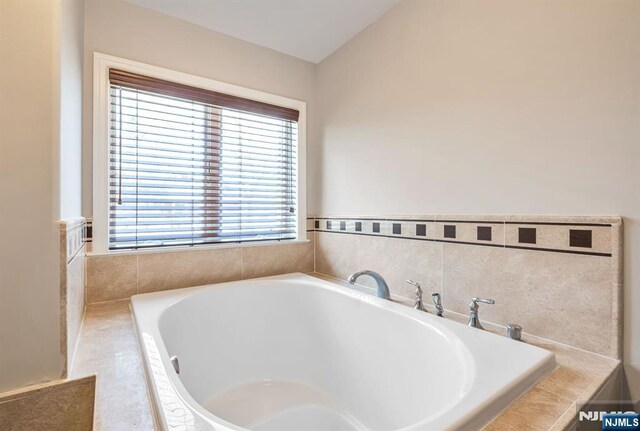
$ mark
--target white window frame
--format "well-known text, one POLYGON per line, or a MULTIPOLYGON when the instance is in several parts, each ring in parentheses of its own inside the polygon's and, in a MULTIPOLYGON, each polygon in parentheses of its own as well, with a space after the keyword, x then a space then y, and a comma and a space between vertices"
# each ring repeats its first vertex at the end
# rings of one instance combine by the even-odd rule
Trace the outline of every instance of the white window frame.
POLYGON ((92 254, 103 254, 156 252, 194 249, 283 244, 307 240, 306 231, 307 204, 306 199, 306 102, 280 96, 223 82, 100 53, 94 51, 93 72, 93 227, 92 254), (297 110, 300 114, 298 122, 297 181, 297 232, 295 240, 223 244, 165 247, 123 251, 109 250, 108 243, 109 215, 109 68, 115 68, 125 71, 214 91, 297 110))

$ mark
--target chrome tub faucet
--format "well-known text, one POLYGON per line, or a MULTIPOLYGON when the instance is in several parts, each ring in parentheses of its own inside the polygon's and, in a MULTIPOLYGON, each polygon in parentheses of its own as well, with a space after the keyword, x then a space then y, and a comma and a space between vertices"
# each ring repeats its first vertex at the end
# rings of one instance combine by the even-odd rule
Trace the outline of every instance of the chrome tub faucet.
POLYGON ((348 279, 349 284, 354 284, 359 277, 363 275, 367 275, 371 277, 376 281, 377 289, 376 295, 380 298, 388 300, 391 300, 390 292, 387 284, 383 277, 379 273, 369 270, 364 270, 353 273, 348 279))

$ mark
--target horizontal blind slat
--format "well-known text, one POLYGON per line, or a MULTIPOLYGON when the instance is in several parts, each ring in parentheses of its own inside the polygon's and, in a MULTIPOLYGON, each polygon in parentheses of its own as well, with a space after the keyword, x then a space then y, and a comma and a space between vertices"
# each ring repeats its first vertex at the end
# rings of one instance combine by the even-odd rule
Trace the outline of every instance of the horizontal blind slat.
POLYGON ((222 244, 257 243, 268 241, 281 241, 294 240, 296 237, 294 233, 287 235, 264 235, 252 237, 246 236, 240 239, 229 238, 212 238, 197 240, 191 238, 183 239, 144 242, 140 241, 119 242, 110 244, 110 249, 115 250, 120 250, 135 249, 139 250, 153 248, 184 246, 198 246, 222 244))
MULTIPOLYGON (((147 120, 150 122, 169 122, 175 124, 179 127, 181 125, 194 127, 194 125, 225 130, 225 124, 214 118, 203 117, 199 118, 194 117, 192 111, 186 110, 186 114, 181 114, 174 112, 169 113, 165 110, 139 107, 133 106, 122 106, 122 109, 136 110, 135 117, 139 120, 147 120)), ((282 124, 273 124, 273 122, 266 122, 254 121, 253 130, 271 131, 279 131, 293 136, 296 127, 286 127, 282 124)), ((119 113, 120 106, 111 104, 109 114, 112 116, 119 113)), ((240 120, 242 117, 233 117, 227 114, 226 118, 240 120)), ((226 126, 226 130, 232 130, 233 124, 226 126)), ((124 117, 128 111, 123 111, 124 117)))
POLYGON ((190 154, 182 152, 155 154, 151 150, 146 152, 136 152, 129 149, 131 147, 122 147, 126 149, 120 153, 115 149, 110 151, 112 161, 120 161, 117 157, 122 156, 131 157, 126 161, 133 162, 143 159, 157 160, 158 159, 167 160, 178 163, 185 162, 191 162, 211 164, 216 165, 224 161, 225 165, 231 166, 235 165, 263 167, 264 170, 269 170, 270 166, 265 168, 266 161, 280 169, 285 167, 289 170, 290 162, 289 158, 281 158, 277 160, 256 159, 252 157, 248 157, 220 156, 220 159, 211 160, 206 154, 198 153, 194 153, 190 154))
POLYGON ((200 187, 204 189, 217 190, 224 188, 224 190, 231 190, 235 189, 242 190, 254 189, 261 190, 273 190, 282 188, 282 181, 276 180, 258 180, 254 181, 250 180, 241 182, 242 177, 232 180, 227 179, 222 183, 218 182, 214 183, 209 182, 204 178, 191 180, 189 179, 176 179, 142 178, 136 179, 129 176, 124 176, 120 182, 115 178, 110 178, 110 187, 117 187, 121 183, 123 187, 158 188, 166 188, 185 189, 189 188, 200 187))
MULTIPOLYGON (((181 137, 173 134, 177 132, 190 133, 198 135, 207 135, 220 138, 238 133, 239 125, 229 124, 221 124, 204 119, 194 119, 198 122, 187 123, 165 119, 153 119, 136 115, 129 122, 127 119, 131 114, 122 113, 123 120, 118 119, 118 127, 111 127, 110 130, 116 130, 126 132, 136 131, 141 128, 147 133, 152 133, 165 136, 174 137, 181 137)), ((267 142, 272 139, 290 139, 292 131, 284 129, 280 130, 278 129, 272 130, 262 127, 251 126, 249 127, 245 126, 242 133, 249 139, 252 138, 260 142, 263 138, 268 138, 267 142)))
MULTIPOLYGON (((294 159, 297 153, 293 150, 279 146, 274 146, 273 148, 259 147, 252 147, 248 145, 238 145, 227 142, 224 143, 224 150, 217 147, 213 148, 175 143, 162 143, 145 139, 122 138, 122 148, 126 148, 164 152, 194 154, 200 154, 209 156, 212 158, 224 156, 238 158, 239 156, 257 159, 279 157, 281 158, 294 159), (251 151, 251 148, 258 148, 260 151, 251 151)), ((110 146, 111 151, 115 151, 119 150, 120 146, 119 142, 113 142, 110 146)))
POLYGON ((110 102, 109 247, 113 249, 158 247, 170 245, 192 245, 231 242, 294 239, 297 231, 296 199, 297 169, 297 125, 295 121, 265 116, 261 113, 205 103, 197 99, 189 100, 155 92, 150 88, 128 88, 123 84, 110 87, 110 102))

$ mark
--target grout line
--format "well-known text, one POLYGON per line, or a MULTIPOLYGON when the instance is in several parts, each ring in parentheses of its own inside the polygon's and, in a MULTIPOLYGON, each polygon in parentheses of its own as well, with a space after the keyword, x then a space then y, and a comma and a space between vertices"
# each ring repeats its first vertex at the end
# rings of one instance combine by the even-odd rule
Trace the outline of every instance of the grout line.
MULTIPOLYGON (((556 426, 569 410, 571 410, 576 407, 573 405, 576 404, 576 401, 573 401, 569 407, 563 411, 563 412, 549 428, 549 430, 553 430, 555 426, 556 426)), ((571 423, 573 421, 570 421, 570 425, 571 423)))
MULTIPOLYGON (((85 245, 84 241, 79 248, 78 248, 73 256, 71 256, 71 258, 66 261, 67 265, 70 265, 72 261, 76 258, 85 246, 85 245)), ((66 245, 65 247, 65 251, 67 251, 66 249, 66 245)), ((65 257, 66 259, 66 256, 65 257)))
POLYGON ((85 308, 89 306, 100 305, 102 305, 110 303, 121 302, 125 302, 123 301, 129 302, 131 301, 131 297, 126 297, 128 298, 122 298, 107 300, 95 302, 87 303, 85 306, 85 308))
POLYGON ((316 272, 317 270, 316 255, 317 257, 317 236, 314 230, 313 235, 313 271, 316 272))
POLYGON ((136 255, 136 293, 138 294, 140 293, 139 272, 139 257, 140 256, 136 255))
MULTIPOLYGON (((358 271, 361 266, 360 261, 360 249, 361 243, 360 245, 361 240, 362 239, 357 236, 356 237, 356 241, 355 260, 355 265, 356 267, 354 271, 358 271)), ((349 276, 346 277, 349 278, 349 276)))
POLYGON ((245 276, 244 263, 244 252, 241 247, 240 250, 240 279, 242 280, 246 279, 243 277, 245 276))
POLYGON ((441 284, 440 288, 441 292, 441 300, 443 304, 443 308, 444 306, 445 294, 445 249, 446 245, 442 243, 441 250, 441 284))
POLYGON ((506 237, 506 222, 503 222, 503 247, 506 248, 507 248, 506 237))
POLYGON ((76 354, 80 345, 80 341, 83 333, 85 330, 85 321, 87 310, 86 297, 84 306, 83 304, 83 309, 82 318, 80 324, 80 329, 78 332, 76 341, 75 346, 73 351, 73 355, 70 361, 68 360, 67 378, 72 378, 69 376, 73 375, 73 367, 75 363, 76 354))

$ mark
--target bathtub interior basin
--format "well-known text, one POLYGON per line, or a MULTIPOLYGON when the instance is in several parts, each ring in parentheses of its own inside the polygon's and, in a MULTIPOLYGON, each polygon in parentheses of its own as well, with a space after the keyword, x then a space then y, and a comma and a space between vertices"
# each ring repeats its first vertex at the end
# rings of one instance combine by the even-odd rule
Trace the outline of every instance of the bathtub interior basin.
POLYGON ((556 365, 553 355, 544 350, 488 333, 305 275, 288 275, 135 296, 132 303, 157 421, 161 428, 233 430, 280 431, 314 431, 479 429, 556 365), (179 363, 179 375, 172 366, 170 359, 174 355, 179 363))

